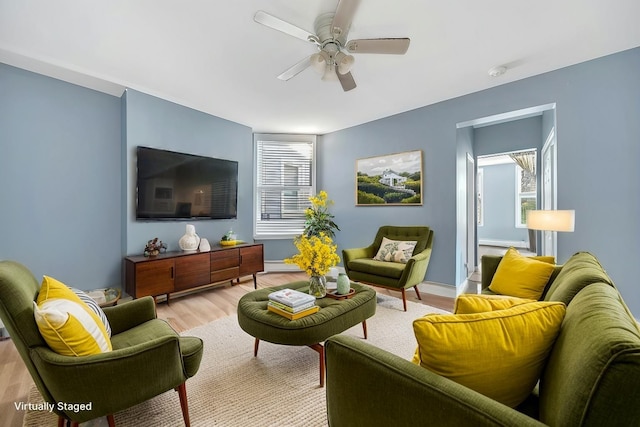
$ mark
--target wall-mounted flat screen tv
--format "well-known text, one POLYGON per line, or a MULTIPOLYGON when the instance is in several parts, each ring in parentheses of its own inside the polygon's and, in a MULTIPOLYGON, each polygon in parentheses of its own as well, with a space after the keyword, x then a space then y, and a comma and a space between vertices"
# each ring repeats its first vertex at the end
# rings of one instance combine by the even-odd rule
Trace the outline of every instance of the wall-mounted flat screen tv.
POLYGON ((141 220, 172 220, 229 219, 237 217, 237 200, 238 162, 234 161, 139 146, 137 150, 137 190, 136 219, 141 220))

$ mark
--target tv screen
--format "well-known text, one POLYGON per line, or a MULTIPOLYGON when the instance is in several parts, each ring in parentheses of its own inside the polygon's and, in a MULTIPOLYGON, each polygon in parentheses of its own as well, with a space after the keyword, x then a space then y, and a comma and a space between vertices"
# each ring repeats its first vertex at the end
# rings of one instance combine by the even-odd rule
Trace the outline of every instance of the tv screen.
POLYGON ((238 162, 146 147, 137 147, 137 193, 136 218, 140 220, 186 220, 209 219, 228 219, 237 217, 237 196, 238 162))

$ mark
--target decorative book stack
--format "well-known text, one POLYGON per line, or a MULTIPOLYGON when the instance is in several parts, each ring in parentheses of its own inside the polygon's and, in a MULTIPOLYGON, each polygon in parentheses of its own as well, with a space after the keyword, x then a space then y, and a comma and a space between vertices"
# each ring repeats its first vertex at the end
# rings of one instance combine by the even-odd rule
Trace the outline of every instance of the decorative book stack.
POLYGON ((289 289, 283 289, 271 293, 268 297, 269 299, 267 309, 272 312, 278 314, 291 320, 295 320, 317 312, 320 309, 315 304, 316 297, 305 293, 289 289))

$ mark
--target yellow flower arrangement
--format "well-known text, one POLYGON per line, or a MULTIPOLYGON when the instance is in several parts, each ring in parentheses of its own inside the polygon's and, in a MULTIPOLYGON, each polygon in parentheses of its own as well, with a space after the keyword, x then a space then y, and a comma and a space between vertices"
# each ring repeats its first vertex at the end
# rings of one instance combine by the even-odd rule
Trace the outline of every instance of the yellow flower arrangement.
POLYGON ((336 253, 337 245, 333 244, 333 240, 322 231, 319 236, 310 236, 302 235, 295 238, 294 243, 299 253, 290 258, 283 260, 287 264, 294 264, 303 270, 310 276, 323 276, 327 274, 330 268, 335 266, 340 262, 340 258, 336 253))

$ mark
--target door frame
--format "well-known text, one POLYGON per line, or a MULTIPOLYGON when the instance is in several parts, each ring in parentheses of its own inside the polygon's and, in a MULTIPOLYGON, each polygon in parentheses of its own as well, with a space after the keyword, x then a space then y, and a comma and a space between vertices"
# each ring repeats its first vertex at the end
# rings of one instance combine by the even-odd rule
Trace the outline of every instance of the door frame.
POLYGON ((475 187, 476 175, 475 161, 472 155, 467 152, 466 157, 466 203, 467 221, 466 240, 467 244, 466 259, 465 265, 467 278, 477 271, 476 254, 476 215, 475 211, 476 199, 476 191, 475 187))
MULTIPOLYGON (((541 204, 540 209, 545 210, 555 210, 557 207, 557 140, 555 134, 555 127, 552 127, 543 146, 541 153, 541 192, 540 196, 541 204)), ((541 238, 540 253, 543 255, 557 256, 557 233, 550 231, 541 231, 541 238)))

